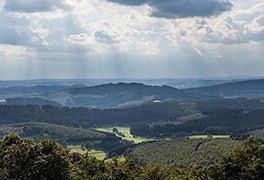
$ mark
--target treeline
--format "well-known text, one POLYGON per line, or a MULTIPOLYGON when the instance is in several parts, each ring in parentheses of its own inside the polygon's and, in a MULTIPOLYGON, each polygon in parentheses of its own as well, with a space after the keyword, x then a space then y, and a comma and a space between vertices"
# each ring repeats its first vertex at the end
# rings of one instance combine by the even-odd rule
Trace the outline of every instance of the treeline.
POLYGON ((162 123, 153 125, 144 123, 135 125, 131 127, 131 133, 138 136, 164 137, 181 137, 194 134, 202 134, 225 135, 223 134, 232 135, 238 135, 250 131, 262 128, 264 127, 264 110, 257 110, 246 112, 242 110, 222 109, 211 110, 202 114, 207 115, 200 119, 185 121, 180 124, 170 124, 166 123, 162 124, 162 123))
POLYGON ((113 136, 113 135, 109 133, 105 133, 89 129, 85 129, 69 127, 59 125, 44 123, 34 122, 31 122, 27 123, 21 123, 8 125, 4 125, 0 126, 0 135, 17 134, 23 137, 32 137, 39 138, 44 137, 53 139, 58 140, 63 139, 69 142, 95 140, 106 138, 108 136, 113 136))
POLYGON ((162 119, 176 118, 187 114, 182 106, 178 104, 175 104, 169 108, 167 104, 151 104, 149 105, 144 105, 132 108, 122 109, 98 109, 76 108, 65 107, 43 106, 36 106, 30 105, 22 106, 16 105, 8 106, 4 105, 0 106, 0 124, 6 124, 28 122, 43 122, 55 124, 59 124, 69 126, 86 128, 110 124, 116 124, 125 125, 130 124, 135 122, 139 122, 143 121, 150 122, 156 121, 162 119))
POLYGON ((167 167, 158 165, 152 166, 143 166, 131 160, 119 161, 116 159, 109 161, 99 161, 87 155, 83 155, 76 153, 71 153, 53 141, 45 140, 38 140, 22 139, 16 136, 6 136, 0 143, 0 179, 4 180, 15 179, 42 180, 47 179, 70 180, 90 179, 93 180, 148 180, 177 180, 198 179, 202 180, 215 179, 223 180, 228 179, 236 179, 259 180, 264 178, 264 147, 252 140, 247 140, 231 151, 220 160, 218 164, 200 169, 190 168, 167 167))
POLYGON ((235 99, 218 99, 202 101, 184 102, 173 102, 151 103, 129 108, 121 109, 95 109, 79 108, 61 107, 57 107, 46 105, 42 106, 28 105, 0 105, 0 124, 6 124, 28 122, 44 122, 54 124, 58 124, 76 127, 82 127, 84 128, 97 126, 117 124, 122 125, 128 125, 138 123, 149 123, 166 120, 175 120, 179 117, 191 114, 202 112, 210 111, 213 109, 220 109, 224 108, 229 109, 240 109, 248 111, 259 109, 264 109, 264 104, 261 98, 237 98, 235 99))
POLYGON ((216 109, 224 109, 222 108, 229 109, 241 109, 246 111, 250 111, 260 109, 264 109, 264 102, 263 104, 264 97, 260 97, 253 97, 235 98, 220 98, 197 102, 197 110, 200 112, 211 111, 209 110, 216 109))

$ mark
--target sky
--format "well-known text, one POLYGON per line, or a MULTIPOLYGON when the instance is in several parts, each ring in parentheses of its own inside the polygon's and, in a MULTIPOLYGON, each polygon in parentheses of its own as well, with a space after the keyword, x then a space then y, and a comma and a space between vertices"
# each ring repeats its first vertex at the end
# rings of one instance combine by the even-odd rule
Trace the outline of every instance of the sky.
POLYGON ((264 0, 258 0, 117 0, 0 0, 0 80, 35 79, 101 78, 173 78, 237 76, 241 75, 264 76, 264 0))

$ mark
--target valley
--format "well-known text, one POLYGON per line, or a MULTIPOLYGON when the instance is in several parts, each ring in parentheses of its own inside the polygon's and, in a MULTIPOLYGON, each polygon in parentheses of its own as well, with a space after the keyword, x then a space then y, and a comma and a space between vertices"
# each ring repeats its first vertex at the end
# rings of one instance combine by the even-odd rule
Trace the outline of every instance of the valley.
POLYGON ((249 137, 255 138, 258 142, 263 142, 264 116, 264 104, 262 80, 238 82, 188 89, 177 89, 169 86, 147 85, 140 83, 112 83, 93 86, 79 85, 64 86, 58 85, 30 87, 16 87, 0 88, 1 98, 7 101, 0 101, 0 134, 2 138, 11 134, 16 134, 23 138, 28 138, 36 140, 49 139, 59 143, 73 155, 77 153, 110 163, 117 162, 125 162, 128 157, 145 167, 157 164, 162 166, 199 169, 217 164, 224 155, 239 145, 249 137), (254 88, 231 92, 231 89, 239 89, 254 84, 254 88))

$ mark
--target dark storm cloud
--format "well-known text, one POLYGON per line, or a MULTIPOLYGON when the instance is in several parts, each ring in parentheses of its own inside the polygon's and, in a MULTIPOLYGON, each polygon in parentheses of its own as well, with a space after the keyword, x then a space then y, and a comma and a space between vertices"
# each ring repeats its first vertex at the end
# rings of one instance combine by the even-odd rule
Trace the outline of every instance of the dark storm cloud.
POLYGON ((51 11, 57 9, 70 10, 71 8, 70 6, 66 4, 63 0, 6 0, 4 3, 4 9, 8 11, 19 12, 29 13, 40 12, 46 12, 51 11))
POLYGON ((197 17, 195 16, 201 17, 205 17, 216 16, 222 13, 231 9, 232 8, 232 4, 227 0, 107 0, 114 3, 122 4, 121 5, 135 6, 145 4, 149 5, 152 9, 152 11, 151 16, 155 17, 166 18, 176 18, 197 17))

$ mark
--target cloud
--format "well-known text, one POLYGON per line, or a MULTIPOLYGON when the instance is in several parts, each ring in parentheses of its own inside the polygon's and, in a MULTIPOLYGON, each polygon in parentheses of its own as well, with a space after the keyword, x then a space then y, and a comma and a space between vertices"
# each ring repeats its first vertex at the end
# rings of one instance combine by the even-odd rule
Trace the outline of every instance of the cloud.
POLYGON ((58 9, 66 10, 70 10, 71 8, 72 7, 63 0, 39 0, 41 1, 35 0, 6 0, 4 3, 4 8, 6 11, 19 12, 29 13, 42 12, 47 12, 52 11, 58 9))
POLYGON ((35 44, 42 43, 42 41, 38 34, 32 30, 30 21, 25 17, 19 15, 15 16, 11 13, 9 13, 5 11, 0 12, 0 23, 1 21, 0 30, 0 44, 3 44, 17 46, 24 46, 33 47, 35 44))
POLYGON ((148 3, 148 0, 109 0, 109 1, 120 4, 125 5, 132 6, 136 6, 141 5, 145 3, 148 3))
POLYGON ((107 32, 101 31, 96 31, 94 34, 95 40, 100 43, 109 44, 113 44, 114 42, 113 38, 106 33, 107 32))
POLYGON ((263 15, 255 18, 254 19, 250 24, 246 25, 247 31, 247 39, 250 41, 264 41, 264 17, 263 15))
POLYGON ((239 19, 231 15, 232 16, 225 17, 224 19, 220 19, 216 22, 211 22, 207 20, 196 21, 194 29, 189 30, 194 33, 190 36, 195 36, 201 42, 215 43, 228 44, 241 44, 253 42, 264 42, 264 15, 257 16, 259 15, 254 15, 252 19, 248 19, 248 16, 244 15, 244 20, 241 16, 239 19))
POLYGON ((13 28, 9 27, 0 27, 0 34, 4 34, 0 36, 0 44, 4 44, 17 45, 24 45, 29 43, 25 41, 26 40, 22 38, 13 28))
POLYGON ((226 11, 232 10, 231 9, 233 5, 227 0, 168 0, 164 1, 160 0, 132 0, 134 1, 128 0, 107 0, 111 2, 129 6, 136 6, 146 4, 151 7, 151 16, 161 18, 169 18, 167 19, 176 18, 198 17, 205 17, 216 16, 226 11))

